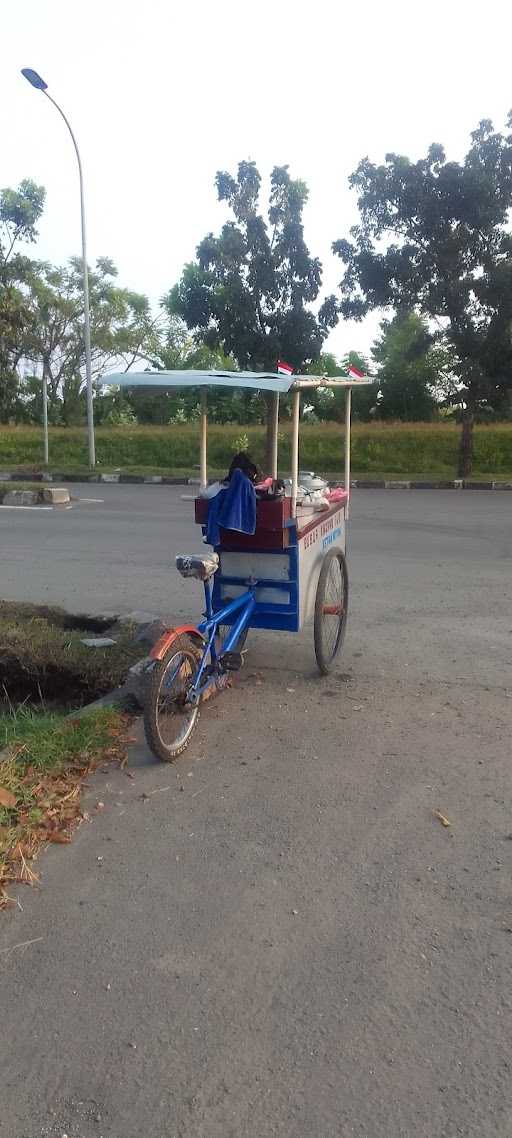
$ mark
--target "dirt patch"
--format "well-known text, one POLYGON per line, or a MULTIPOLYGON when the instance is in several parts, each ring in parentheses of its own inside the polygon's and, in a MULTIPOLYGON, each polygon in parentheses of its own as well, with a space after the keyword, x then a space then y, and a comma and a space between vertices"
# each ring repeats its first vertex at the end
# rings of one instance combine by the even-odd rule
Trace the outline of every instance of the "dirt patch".
POLYGON ((0 606, 0 701, 7 707, 23 702, 55 708, 74 708, 105 694, 122 683, 130 667, 142 654, 140 644, 134 644, 132 628, 125 625, 112 627, 112 621, 105 618, 68 614, 62 609, 1 601, 0 606), (92 633, 101 634, 108 632, 115 639, 115 644, 94 648, 85 646, 81 640, 92 633))

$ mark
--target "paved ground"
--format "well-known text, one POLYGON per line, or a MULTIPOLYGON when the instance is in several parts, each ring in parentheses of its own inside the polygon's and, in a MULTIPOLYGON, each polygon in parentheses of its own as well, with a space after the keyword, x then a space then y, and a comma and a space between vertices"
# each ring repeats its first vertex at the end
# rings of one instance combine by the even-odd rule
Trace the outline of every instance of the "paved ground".
MULTIPOLYGON (((511 1032, 512 976, 510 729, 512 706, 512 499, 496 494, 360 492, 354 496, 351 536, 352 611, 346 650, 337 673, 323 682, 313 677, 311 638, 255 637, 251 659, 236 688, 207 708, 189 752, 172 768, 154 763, 141 744, 132 755, 132 780, 119 771, 98 776, 88 794, 93 818, 68 849, 52 849, 42 858, 43 889, 21 894, 22 909, 1 921, 2 998, 0 1135, 4 1138, 300 1138, 510 1138, 512 1128, 511 1032), (452 819, 448 830, 432 818, 436 808, 452 819), (106 809, 93 815, 98 798, 106 809)), ((57 514, 0 513, 1 591, 5 596, 64 601, 69 607, 193 611, 194 583, 178 583, 168 566, 178 546, 195 544, 188 504, 168 488, 102 487, 104 501, 57 514)))

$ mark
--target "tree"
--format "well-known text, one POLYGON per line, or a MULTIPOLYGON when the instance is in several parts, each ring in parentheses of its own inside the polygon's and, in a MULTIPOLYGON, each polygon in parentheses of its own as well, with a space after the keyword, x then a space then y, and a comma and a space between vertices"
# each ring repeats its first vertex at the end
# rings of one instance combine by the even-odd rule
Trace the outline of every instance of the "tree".
POLYGON ((30 259, 20 253, 18 247, 20 242, 35 242, 37 235, 36 226, 44 208, 45 190, 28 179, 24 179, 16 190, 6 188, 0 191, 0 421, 7 422, 11 416, 15 415, 19 406, 19 386, 18 365, 24 353, 27 341, 32 329, 32 315, 26 294, 26 285, 34 266, 30 259))
POLYGON ((228 204, 234 218, 224 224, 218 237, 210 233, 197 246, 196 261, 186 264, 181 279, 164 300, 168 311, 182 317, 188 326, 209 348, 217 349, 234 358, 242 370, 275 371, 278 358, 283 358, 297 370, 303 370, 311 360, 318 359, 326 334, 337 322, 335 297, 327 297, 316 314, 312 308, 319 295, 322 278, 321 262, 311 256, 304 240, 303 211, 309 194, 305 183, 291 178, 286 166, 273 168, 267 217, 261 212, 259 203, 261 178, 254 162, 239 162, 237 177, 220 170, 216 176, 217 199, 228 204))
POLYGON ((434 418, 437 405, 435 393, 440 386, 442 376, 450 366, 449 353, 436 340, 429 330, 425 319, 413 312, 395 316, 392 320, 383 320, 381 324, 381 335, 372 348, 373 359, 380 365, 378 376, 380 389, 379 414, 380 418, 410 421, 428 421, 434 418))
MULTIPOLYGON (((160 340, 157 351, 150 365, 156 369, 173 370, 208 369, 235 370, 236 365, 233 359, 224 355, 219 349, 213 349, 197 342, 191 335, 185 323, 177 316, 170 314, 160 328, 160 340)), ((147 395, 141 390, 127 394, 126 398, 133 409, 139 422, 161 424, 178 421, 190 421, 199 415, 198 392, 193 388, 178 388, 173 391, 164 391, 160 394, 147 395)), ((209 395, 209 417, 212 422, 236 421, 242 405, 242 398, 244 393, 218 389, 209 395)))
MULTIPOLYGON (((80 258, 72 258, 64 268, 41 263, 30 277, 30 301, 33 317, 33 332, 25 351, 26 358, 41 371, 46 378, 54 421, 60 417, 65 424, 81 422, 84 414, 85 400, 82 267, 80 258)), ((158 351, 160 342, 158 320, 152 314, 149 301, 146 296, 118 286, 116 282, 117 270, 109 258, 99 258, 94 271, 89 271, 91 331, 91 357, 93 378, 98 379, 107 366, 114 363, 119 369, 127 371, 138 360, 148 360, 158 351)))
MULTIPOLYGON (((345 389, 335 391, 331 388, 321 388, 307 393, 307 404, 315 418, 320 421, 334 421, 343 422, 345 417, 345 389)), ((307 367, 307 373, 313 375, 323 375, 327 377, 346 376, 350 364, 354 364, 367 376, 371 371, 370 364, 364 356, 356 351, 351 351, 340 361, 331 353, 321 353, 320 358, 307 367)), ((367 421, 372 418, 377 400, 379 388, 377 383, 353 389, 352 400, 352 415, 355 420, 367 421)))
MULTIPOLYGON (((458 400, 463 404, 463 429, 459 470, 462 476, 470 472, 474 415, 485 408, 502 409, 510 395, 512 368, 512 237, 508 229, 508 212, 512 206, 512 133, 495 133, 491 121, 483 120, 471 136, 471 145, 463 163, 447 162, 442 146, 432 144, 426 156, 415 163, 404 157, 389 153, 381 166, 364 159, 349 180, 357 192, 361 222, 351 230, 351 240, 337 240, 332 247, 347 266, 341 285, 341 313, 359 320, 370 308, 391 306, 399 312, 415 310, 438 322, 454 352, 459 386, 458 400)), ((512 114, 507 121, 507 131, 512 131, 512 114)))
MULTIPOLYGON (((379 384, 377 380, 369 384, 352 389, 352 416, 355 421, 372 421, 376 412, 379 393, 379 384)), ((371 363, 361 353, 351 350, 342 362, 343 371, 347 372, 350 364, 355 365, 367 377, 371 377, 372 369, 371 363)))

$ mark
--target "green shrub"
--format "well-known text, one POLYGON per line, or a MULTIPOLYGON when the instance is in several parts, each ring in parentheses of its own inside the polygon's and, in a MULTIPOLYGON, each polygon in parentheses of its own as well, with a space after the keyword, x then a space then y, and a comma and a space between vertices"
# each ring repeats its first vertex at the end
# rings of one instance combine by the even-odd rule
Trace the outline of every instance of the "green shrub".
MULTIPOLYGON (((386 471, 391 474, 436 474, 452 477, 456 474, 460 427, 453 423, 419 424, 359 423, 352 427, 352 469, 360 474, 386 471)), ((141 468, 171 472, 178 470, 191 472, 199 463, 198 424, 177 424, 169 426, 139 426, 99 427, 96 432, 97 461, 100 466, 108 469, 141 468)), ((303 425, 301 432, 300 466, 334 474, 343 470, 344 452, 343 427, 334 423, 303 425)), ((512 472, 512 424, 477 425, 475 431, 474 474, 512 472)), ((264 462, 265 436, 264 427, 248 425, 242 428, 235 424, 231 426, 212 425, 209 429, 208 458, 210 467, 217 470, 227 469, 232 454, 238 449, 241 437, 247 440, 249 451, 260 464, 264 462)), ((0 466, 7 469, 20 466, 37 471, 42 464, 42 432, 34 427, 1 427, 0 432, 0 466)), ((82 429, 52 428, 50 432, 50 465, 52 469, 65 471, 87 466, 86 434, 82 429)), ((280 469, 290 470, 291 435, 289 423, 283 423, 280 429, 280 469)))

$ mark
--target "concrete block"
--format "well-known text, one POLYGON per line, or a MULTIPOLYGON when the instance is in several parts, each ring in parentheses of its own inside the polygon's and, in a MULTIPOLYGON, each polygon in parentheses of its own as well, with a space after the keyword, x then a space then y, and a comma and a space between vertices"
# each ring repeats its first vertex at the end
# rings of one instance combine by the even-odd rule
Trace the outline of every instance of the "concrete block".
POLYGON ((144 484, 162 484, 162 476, 154 475, 152 476, 144 476, 144 484))
POLYGON ((61 504, 68 503, 70 499, 69 489, 61 487, 52 487, 43 489, 43 501, 55 504, 61 504))
POLYGON ((408 490, 412 487, 410 481, 402 480, 391 480, 385 482, 385 489, 399 489, 408 490))
POLYGON ((120 474, 116 473, 103 473, 99 476, 101 483, 118 483, 120 479, 120 474))
POLYGON ((117 642, 111 638, 106 637, 102 638, 97 638, 82 638, 81 643, 85 646, 91 648, 103 648, 107 647, 112 646, 117 642))

